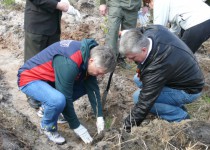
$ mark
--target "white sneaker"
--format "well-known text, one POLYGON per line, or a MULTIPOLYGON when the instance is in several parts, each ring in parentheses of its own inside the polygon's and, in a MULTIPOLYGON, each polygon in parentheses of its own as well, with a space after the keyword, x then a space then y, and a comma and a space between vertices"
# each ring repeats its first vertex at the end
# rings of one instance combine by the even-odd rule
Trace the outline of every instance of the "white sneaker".
POLYGON ((48 131, 45 129, 41 127, 41 130, 40 130, 42 134, 45 134, 48 138, 50 140, 57 144, 63 144, 65 142, 65 138, 60 135, 57 131, 51 132, 53 131, 48 131))
MULTIPOLYGON (((58 118, 58 119, 57 123, 60 124, 62 124, 67 123, 67 122, 61 113, 58 118)), ((37 112, 37 114, 41 119, 44 115, 44 108, 42 107, 41 106, 37 112)))
POLYGON ((39 111, 38 109, 37 114, 41 119, 43 117, 44 113, 44 108, 43 107, 39 107, 39 111))

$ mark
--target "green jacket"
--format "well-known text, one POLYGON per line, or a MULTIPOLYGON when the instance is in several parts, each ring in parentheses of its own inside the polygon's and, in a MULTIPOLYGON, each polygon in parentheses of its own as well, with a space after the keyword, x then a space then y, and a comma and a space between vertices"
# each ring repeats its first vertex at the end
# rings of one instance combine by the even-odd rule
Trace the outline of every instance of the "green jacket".
MULTIPOLYGON (((75 112, 73 102, 78 99, 78 97, 81 93, 86 94, 87 94, 91 105, 96 117, 100 117, 103 116, 102 111, 100 95, 100 91, 99 89, 97 80, 95 76, 86 76, 87 70, 88 60, 90 56, 90 50, 97 45, 99 45, 92 39, 83 39, 80 44, 80 48, 84 65, 79 66, 72 60, 63 56, 56 56, 53 60, 53 67, 55 71, 56 82, 55 83, 56 89, 63 93, 66 99, 66 106, 64 109, 63 114, 65 118, 68 122, 71 129, 73 129, 77 128, 80 124, 80 123, 75 112), (79 77, 77 81, 74 79, 78 78, 79 77)), ((75 41, 76 44, 72 44, 72 47, 77 46, 79 42, 75 41)))
POLYGON ((138 11, 140 9, 141 5, 141 0, 100 0, 100 4, 107 4, 109 8, 110 7, 120 7, 124 9, 134 11, 138 11))

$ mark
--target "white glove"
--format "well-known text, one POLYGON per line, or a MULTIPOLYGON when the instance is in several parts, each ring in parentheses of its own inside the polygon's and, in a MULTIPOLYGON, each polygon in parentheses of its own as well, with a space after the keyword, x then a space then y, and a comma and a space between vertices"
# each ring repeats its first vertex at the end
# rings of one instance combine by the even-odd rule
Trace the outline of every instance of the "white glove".
POLYGON ((89 143, 90 143, 94 140, 92 138, 85 127, 84 126, 80 124, 80 126, 78 128, 74 129, 74 131, 86 144, 89 143))
POLYGON ((66 2, 69 6, 69 7, 66 13, 70 14, 68 15, 73 15, 75 17, 76 21, 80 21, 81 20, 81 16, 80 12, 71 5, 70 6, 69 0, 61 0, 61 2, 66 2))
POLYGON ((104 130, 104 121, 103 117, 97 117, 97 122, 96 123, 98 134, 102 131, 104 130))
POLYGON ((75 16, 74 14, 74 16, 76 20, 77 21, 81 21, 82 18, 80 12, 76 9, 75 8, 76 14, 75 16))
POLYGON ((81 15, 79 11, 73 7, 74 6, 69 5, 69 9, 68 9, 67 13, 74 16, 76 20, 76 21, 80 21, 81 19, 81 15))

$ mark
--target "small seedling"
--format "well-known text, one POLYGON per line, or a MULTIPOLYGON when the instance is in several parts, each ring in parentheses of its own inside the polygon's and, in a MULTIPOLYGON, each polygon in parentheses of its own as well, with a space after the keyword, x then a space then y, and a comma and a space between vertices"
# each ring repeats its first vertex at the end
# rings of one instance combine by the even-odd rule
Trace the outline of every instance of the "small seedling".
POLYGON ((107 117, 105 121, 105 128, 108 129, 110 128, 112 122, 112 118, 108 117, 107 117))

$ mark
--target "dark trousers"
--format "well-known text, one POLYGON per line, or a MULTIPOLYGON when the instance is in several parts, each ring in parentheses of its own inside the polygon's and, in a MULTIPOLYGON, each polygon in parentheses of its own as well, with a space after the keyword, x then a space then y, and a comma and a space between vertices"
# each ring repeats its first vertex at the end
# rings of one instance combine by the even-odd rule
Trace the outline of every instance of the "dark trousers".
POLYGON ((136 26, 138 14, 138 11, 131 11, 125 10, 119 7, 112 7, 110 6, 108 10, 108 32, 106 36, 106 42, 105 40, 106 45, 107 45, 112 48, 116 55, 118 55, 118 40, 119 30, 124 30, 126 29, 135 28, 136 26), (121 29, 120 28, 121 26, 121 29))
POLYGON ((206 21, 190 28, 184 31, 183 29, 181 32, 181 38, 187 45, 192 51, 194 54, 202 44, 204 42, 209 39, 210 35, 210 19, 206 21))
POLYGON ((30 33, 26 31, 25 32, 25 37, 24 54, 24 62, 26 61, 44 49, 50 45, 58 41, 60 41, 60 34, 57 34, 57 33, 53 35, 49 36, 37 34, 30 33))
POLYGON ((210 0, 207 0, 205 3, 210 6, 210 0))

